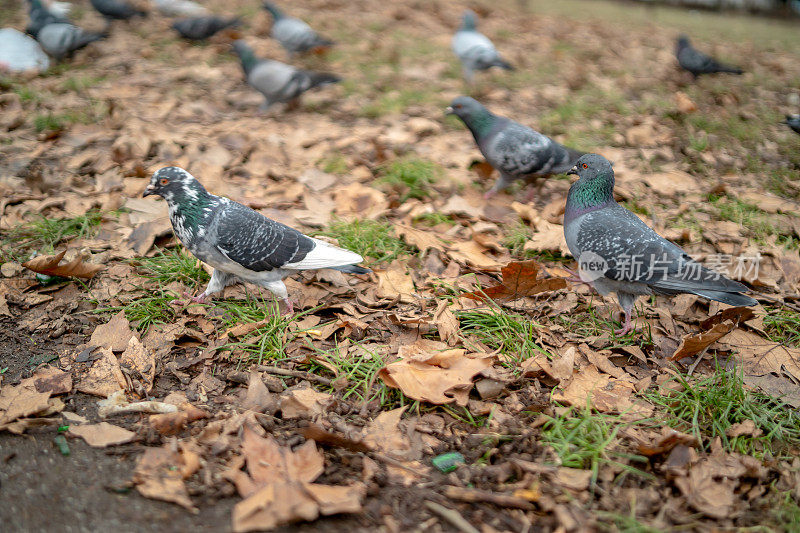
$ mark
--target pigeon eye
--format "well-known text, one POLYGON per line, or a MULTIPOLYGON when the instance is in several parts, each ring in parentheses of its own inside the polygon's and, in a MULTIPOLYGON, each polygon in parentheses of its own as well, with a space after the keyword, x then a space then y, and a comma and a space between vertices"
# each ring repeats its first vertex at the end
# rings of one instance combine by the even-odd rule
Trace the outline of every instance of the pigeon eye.
POLYGON ((167 178, 161 178, 159 183, 160 183, 161 186, 165 186, 168 185, 169 181, 167 178))
POLYGON ((582 168, 585 169, 589 168, 588 167, 588 165, 584 163, 583 165, 582 163, 582 168))

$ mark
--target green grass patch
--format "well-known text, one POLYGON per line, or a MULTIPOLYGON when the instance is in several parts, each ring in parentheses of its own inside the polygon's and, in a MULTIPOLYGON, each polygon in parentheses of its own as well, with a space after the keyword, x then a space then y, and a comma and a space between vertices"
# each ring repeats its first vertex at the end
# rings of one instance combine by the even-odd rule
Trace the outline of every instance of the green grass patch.
POLYGON ((316 163, 322 171, 330 174, 343 175, 347 173, 349 169, 346 158, 339 154, 329 154, 316 163))
POLYGON ((787 346, 800 347, 800 314, 796 311, 786 308, 767 308, 767 313, 763 320, 766 332, 771 340, 787 346))
POLYGON ((52 253, 58 244, 77 238, 89 237, 95 233, 103 218, 103 214, 98 211, 92 210, 83 215, 67 218, 48 218, 41 216, 31 222, 20 225, 8 231, 3 237, 0 249, 0 258, 3 262, 27 260, 31 252, 52 253))
POLYGON ((447 215, 437 212, 433 212, 420 215, 414 218, 414 223, 421 223, 433 227, 442 224, 452 225, 456 223, 455 219, 451 215, 447 215))
POLYGON ((97 85, 105 80, 106 76, 97 76, 77 74, 66 79, 61 85, 62 89, 75 92, 80 92, 97 85))
POLYGON ((508 364, 513 368, 523 361, 539 353, 551 358, 553 357, 535 341, 538 336, 537 328, 543 327, 523 315, 514 313, 508 313, 500 309, 494 307, 486 309, 477 309, 457 312, 461 331, 466 336, 474 336, 489 347, 493 349, 500 349, 500 353, 505 356, 508 364))
POLYGON ((80 123, 85 124, 90 123, 92 119, 88 113, 82 110, 71 110, 61 113, 54 113, 50 112, 40 113, 34 116, 33 123, 35 130, 39 133, 46 131, 57 131, 62 130, 72 124, 80 123))
POLYGON ((223 319, 225 328, 247 323, 259 323, 258 327, 252 332, 240 340, 227 344, 222 348, 238 351, 243 354, 238 363, 241 366, 285 359, 285 348, 300 332, 292 331, 291 324, 309 313, 304 312, 287 315, 280 315, 278 302, 274 299, 269 300, 249 295, 245 300, 222 300, 215 302, 216 307, 224 311, 223 319))
POLYGON ((781 228, 777 223, 773 221, 771 216, 760 209, 756 205, 731 196, 725 196, 709 195, 708 199, 712 207, 714 207, 717 215, 720 219, 734 222, 742 226, 757 243, 764 244, 768 238, 774 236, 777 243, 789 248, 797 248, 799 243, 794 237, 792 231, 788 228, 781 228))
POLYGON ((172 292, 162 289, 157 289, 153 291, 147 291, 124 305, 105 308, 98 308, 93 312, 111 315, 124 311, 126 317, 136 330, 145 331, 154 324, 165 324, 174 321, 177 307, 170 306, 170 302, 180 297, 172 292))
POLYGON ((411 198, 424 199, 432 197, 434 193, 433 184, 443 176, 443 169, 437 164, 432 161, 413 156, 409 156, 392 161, 382 166, 379 171, 378 183, 398 192, 400 196, 400 201, 403 202, 411 198))
POLYGON ((620 417, 596 413, 588 406, 580 410, 573 408, 563 414, 549 417, 542 427, 540 442, 551 447, 563 466, 578 469, 587 469, 592 471, 592 486, 596 482, 600 465, 612 465, 622 470, 622 475, 633 474, 651 476, 634 467, 630 463, 639 463, 646 465, 649 460, 645 457, 621 451, 617 441, 617 435, 626 424, 620 421, 620 417))
POLYGON ((156 256, 139 259, 135 261, 144 277, 151 279, 162 285, 178 282, 190 287, 196 288, 200 285, 209 281, 210 277, 198 260, 181 246, 170 249, 161 250, 156 256))
POLYGON ((719 437, 726 448, 744 454, 762 456, 767 453, 775 453, 784 448, 800 444, 800 416, 795 409, 767 395, 744 388, 743 373, 717 368, 715 372, 707 377, 695 378, 680 375, 673 378, 683 390, 665 395, 653 389, 645 393, 646 398, 665 412, 669 426, 693 434, 707 450, 712 440, 719 437), (751 419, 764 434, 756 438, 747 435, 731 438, 725 434, 731 426, 751 419))
MULTIPOLYGON (((346 354, 342 354, 338 346, 329 350, 322 350, 316 349, 318 359, 324 360, 337 369, 334 379, 346 380, 346 384, 341 390, 343 400, 355 400, 360 404, 376 401, 382 408, 389 408, 407 403, 407 400, 399 389, 388 388, 378 377, 378 371, 391 361, 392 357, 386 356, 363 345, 356 344, 349 347, 346 354)), ((331 369, 312 361, 310 371, 321 374, 331 374, 331 369)), ((329 392, 336 392, 338 387, 332 386, 329 392)))
POLYGON ((335 238, 341 247, 355 252, 367 258, 371 258, 370 264, 388 262, 402 255, 411 253, 412 249, 401 240, 393 235, 393 225, 387 221, 365 220, 356 219, 349 221, 339 219, 332 222, 326 231, 319 234, 335 238))

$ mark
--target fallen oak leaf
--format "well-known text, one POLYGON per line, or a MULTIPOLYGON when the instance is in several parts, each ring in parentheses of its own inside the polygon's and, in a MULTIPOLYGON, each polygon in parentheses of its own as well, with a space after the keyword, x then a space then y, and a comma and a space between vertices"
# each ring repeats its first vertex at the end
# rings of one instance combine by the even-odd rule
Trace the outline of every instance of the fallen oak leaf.
POLYGON ((685 335, 680 344, 674 353, 670 358, 671 361, 678 361, 686 357, 689 357, 700 353, 713 343, 726 335, 735 328, 735 323, 730 320, 726 320, 715 325, 710 330, 697 334, 685 335))
POLYGON ((486 301, 487 297, 494 300, 511 301, 543 292, 553 291, 566 287, 566 280, 562 278, 539 278, 540 267, 534 260, 511 262, 501 269, 502 281, 500 285, 473 292, 462 294, 462 296, 479 301, 486 301))
POLYGON ((35 272, 46 275, 64 277, 77 277, 87 279, 94 277, 105 266, 83 262, 82 258, 78 256, 70 262, 63 265, 59 265, 67 250, 64 250, 58 254, 51 256, 38 256, 22 264, 25 267, 35 272))
POLYGON ((127 443, 132 441, 136 435, 135 433, 126 429, 104 422, 96 424, 84 424, 76 426, 70 426, 69 433, 70 435, 83 438, 89 446, 100 448, 127 443))
POLYGON ((438 352, 431 352, 413 345, 401 347, 399 354, 401 359, 382 368, 379 372, 379 376, 387 386, 399 389, 407 396, 416 400, 425 401, 436 404, 445 404, 456 402, 460 405, 466 405, 469 391, 473 385, 473 378, 479 373, 493 364, 495 357, 487 354, 471 354, 475 357, 468 356, 465 349, 451 349, 438 352))

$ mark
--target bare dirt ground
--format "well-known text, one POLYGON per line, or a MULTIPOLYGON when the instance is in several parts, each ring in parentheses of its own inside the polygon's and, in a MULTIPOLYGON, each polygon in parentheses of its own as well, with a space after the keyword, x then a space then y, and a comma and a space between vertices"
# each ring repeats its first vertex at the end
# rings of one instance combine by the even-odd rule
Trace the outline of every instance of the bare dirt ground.
MULTIPOLYGON (((692 531, 800 529, 800 302, 799 137, 779 122, 800 108, 800 39, 790 22, 599 1, 521 2, 336 2, 319 0, 284 6, 338 43, 326 56, 294 58, 303 67, 338 73, 345 81, 307 95, 299 109, 259 111, 260 96, 245 85, 227 33, 198 45, 179 40, 164 16, 113 24, 111 35, 42 75, 0 78, 0 263, 0 522, 7 531, 294 531, 692 531), (619 338, 617 303, 562 281, 570 265, 560 221, 569 180, 553 177, 530 205, 521 186, 484 202, 491 181, 467 129, 442 111, 453 97, 469 92, 492 109, 583 150, 601 152, 615 163, 618 199, 663 234, 752 288, 761 305, 747 312, 686 296, 639 301, 634 333, 619 338), (163 202, 140 197, 153 171, 172 163, 187 169, 210 190, 363 254, 374 274, 306 273, 286 282, 301 311, 290 317, 277 316, 269 293, 236 285, 210 305, 171 306, 181 292, 202 290, 209 273, 174 240, 163 202), (517 70, 480 74, 476 88, 465 88, 448 42, 465 6, 478 12, 479 26, 517 70), (685 31, 699 47, 744 68, 745 75, 692 79, 677 69, 672 53, 674 38, 685 31), (38 277, 21 263, 64 251, 62 280, 38 277), (725 257, 760 257, 759 270, 723 263, 725 257), (434 458, 453 451, 464 457, 449 473, 434 458)), ((269 36, 270 18, 256 2, 207 2, 216 13, 242 15, 239 33, 262 57, 286 58, 269 36)), ((17 2, 1 1, 0 22, 22 29, 27 15, 17 2)), ((103 26, 88 2, 77 2, 73 18, 88 29, 103 26)))

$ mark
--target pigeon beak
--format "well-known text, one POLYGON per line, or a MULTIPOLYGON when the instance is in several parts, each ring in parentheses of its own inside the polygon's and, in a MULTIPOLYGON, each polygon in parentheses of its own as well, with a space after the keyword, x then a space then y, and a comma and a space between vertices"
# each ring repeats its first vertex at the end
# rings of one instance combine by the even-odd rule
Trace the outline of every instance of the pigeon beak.
POLYGON ((148 184, 144 191, 143 196, 144 197, 151 195, 156 194, 154 185, 150 184, 148 184))
POLYGON ((570 175, 578 175, 578 170, 577 165, 575 165, 565 174, 570 175))
POLYGON ((454 111, 452 106, 448 106, 445 110, 445 114, 447 115, 451 115, 454 114, 454 111))

